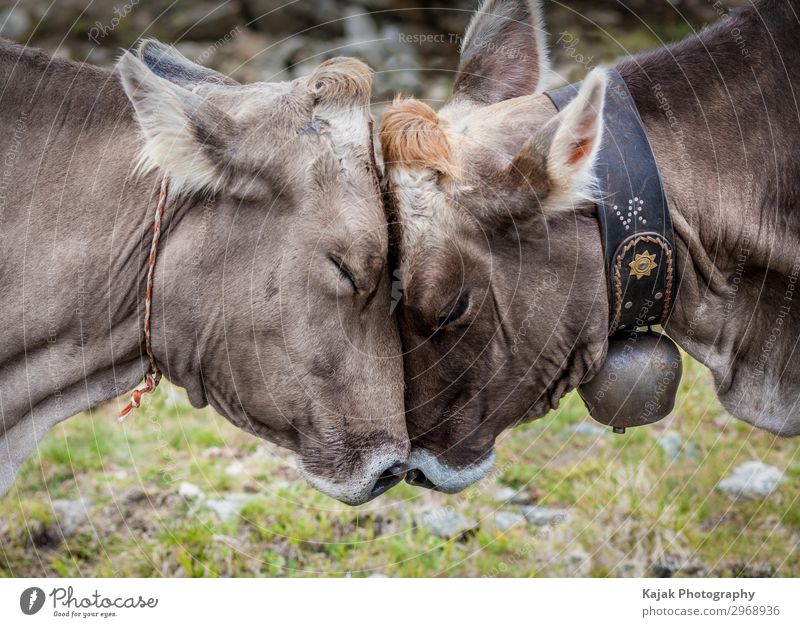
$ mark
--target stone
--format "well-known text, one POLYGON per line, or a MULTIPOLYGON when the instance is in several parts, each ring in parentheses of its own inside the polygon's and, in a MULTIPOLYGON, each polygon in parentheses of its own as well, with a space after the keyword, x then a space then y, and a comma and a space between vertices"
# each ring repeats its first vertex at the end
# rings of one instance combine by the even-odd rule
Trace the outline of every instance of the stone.
POLYGON ((591 558, 588 554, 581 550, 577 550, 570 553, 565 557, 562 563, 566 570, 566 577, 588 577, 590 573, 592 564, 591 558))
POLYGON ((0 10, 0 37, 18 41, 24 41, 28 36, 30 31, 31 21, 28 15, 18 6, 13 9, 8 9, 0 10))
POLYGON ((179 485, 179 495, 188 500, 195 500, 204 498, 205 494, 197 485, 184 481, 179 485))
POLYGON ((422 512, 419 518, 420 525, 427 528, 436 536, 447 539, 454 538, 462 538, 467 536, 474 532, 479 527, 479 523, 471 519, 467 518, 452 508, 443 507, 429 509, 422 512))
POLYGON ((134 487, 136 486, 125 489, 119 494, 119 501, 128 505, 142 502, 148 498, 148 494, 140 487, 134 487))
POLYGON ((720 481, 717 485, 717 489, 733 500, 744 501, 756 499, 763 499, 772 493, 786 480, 781 470, 773 466, 766 465, 759 461, 748 461, 736 467, 729 476, 720 481))
POLYGON ((82 524, 89 519, 89 509, 92 505, 84 499, 76 499, 74 500, 56 500, 52 502, 52 507, 56 520, 55 525, 60 531, 64 538, 69 538, 75 535, 82 524))
POLYGON ((667 431, 658 436, 657 443, 664 452, 667 457, 673 460, 678 458, 680 456, 683 445, 683 441, 680 435, 674 431, 667 431))
POLYGON ((563 509, 536 505, 526 506, 521 508, 521 512, 524 516, 529 524, 533 526, 542 527, 555 525, 565 521, 569 515, 567 511, 563 509))
POLYGON ((524 524, 526 520, 525 516, 521 513, 512 511, 498 511, 495 515, 495 525, 499 531, 506 531, 511 528, 520 524, 524 524))
POLYGON ((252 495, 237 493, 232 493, 222 498, 216 499, 206 499, 202 505, 214 513, 224 522, 231 520, 237 517, 245 505, 254 499, 252 495))
POLYGON ((651 577, 662 578, 669 578, 673 577, 677 574, 684 568, 685 562, 681 557, 669 554, 664 554, 658 558, 650 565, 649 569, 651 577))
POLYGON ((529 505, 534 501, 533 496, 530 492, 522 490, 517 490, 513 488, 502 486, 495 491, 492 496, 493 500, 501 504, 510 503, 520 505, 529 505))
POLYGON ((492 496, 493 500, 499 503, 506 503, 511 501, 517 493, 515 489, 505 486, 501 486, 494 492, 492 496))
POLYGON ((228 465, 225 470, 225 474, 231 477, 237 477, 241 475, 245 469, 244 465, 241 461, 235 460, 228 465))

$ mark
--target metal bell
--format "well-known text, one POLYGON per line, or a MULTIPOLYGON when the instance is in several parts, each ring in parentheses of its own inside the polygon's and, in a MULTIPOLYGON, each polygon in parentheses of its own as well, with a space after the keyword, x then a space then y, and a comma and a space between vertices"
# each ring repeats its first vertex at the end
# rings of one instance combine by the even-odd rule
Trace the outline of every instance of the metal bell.
POLYGON ((682 372, 682 362, 678 348, 672 340, 666 336, 648 330, 636 332, 616 334, 610 338, 606 360, 592 379, 577 388, 592 417, 598 422, 613 427, 615 432, 624 433, 625 428, 655 423, 665 417, 672 411, 682 372))

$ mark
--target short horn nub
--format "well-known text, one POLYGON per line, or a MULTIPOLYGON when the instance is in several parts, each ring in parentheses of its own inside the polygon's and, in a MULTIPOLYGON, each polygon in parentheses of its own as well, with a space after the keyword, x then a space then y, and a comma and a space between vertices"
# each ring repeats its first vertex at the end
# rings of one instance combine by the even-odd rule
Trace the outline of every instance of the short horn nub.
POLYGON ((381 123, 380 138, 384 159, 388 168, 399 166, 415 168, 429 168, 446 175, 452 175, 453 171, 451 149, 441 120, 435 111, 425 103, 412 98, 396 98, 392 106, 385 115, 381 123))
POLYGON ((324 62, 316 69, 310 78, 311 84, 320 102, 346 106, 355 104, 366 106, 370 102, 372 83, 372 71, 367 65, 357 59, 342 57, 338 57, 324 62))

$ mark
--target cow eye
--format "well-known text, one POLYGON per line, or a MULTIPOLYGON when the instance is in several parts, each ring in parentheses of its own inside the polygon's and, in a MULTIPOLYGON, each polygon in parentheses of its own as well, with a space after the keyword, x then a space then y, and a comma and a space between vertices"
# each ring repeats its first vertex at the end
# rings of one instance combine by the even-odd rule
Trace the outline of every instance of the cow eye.
POLYGON ((437 321, 437 330, 443 329, 445 327, 452 324, 464 316, 464 314, 468 311, 470 304, 470 297, 469 293, 464 293, 438 316, 437 321))
POLYGON ((358 286, 355 280, 352 272, 342 260, 331 255, 330 259, 336 266, 342 279, 347 280, 355 293, 359 292, 358 286))

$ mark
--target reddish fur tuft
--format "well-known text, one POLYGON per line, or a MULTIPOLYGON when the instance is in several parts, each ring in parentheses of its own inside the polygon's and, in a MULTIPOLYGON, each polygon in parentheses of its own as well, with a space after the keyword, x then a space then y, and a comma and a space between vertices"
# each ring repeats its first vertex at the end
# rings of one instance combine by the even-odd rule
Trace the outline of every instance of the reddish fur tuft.
POLYGON ((430 168, 449 176, 453 174, 452 153, 442 122, 435 111, 425 103, 412 98, 396 98, 392 106, 384 116, 380 129, 380 140, 387 169, 397 165, 402 165, 423 168, 430 168))

